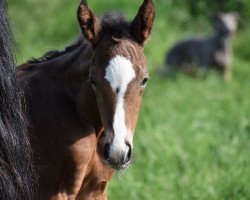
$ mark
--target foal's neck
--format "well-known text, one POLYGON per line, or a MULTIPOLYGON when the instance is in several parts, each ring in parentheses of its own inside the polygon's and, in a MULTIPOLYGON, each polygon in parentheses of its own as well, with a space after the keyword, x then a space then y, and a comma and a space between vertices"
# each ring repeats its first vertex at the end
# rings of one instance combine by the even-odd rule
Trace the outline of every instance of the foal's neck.
POLYGON ((81 45, 80 45, 70 53, 65 55, 58 61, 57 65, 60 65, 57 69, 57 74, 58 82, 68 93, 73 99, 75 99, 78 92, 83 84, 88 84, 88 79, 92 58, 94 52, 91 45, 87 42, 82 40, 81 45))
POLYGON ((64 76, 64 77, 73 78, 73 79, 81 77, 81 80, 84 76, 84 78, 88 78, 88 75, 91 64, 92 57, 94 53, 91 44, 90 44, 84 40, 85 41, 82 41, 80 45, 75 49, 67 55, 67 53, 61 60, 62 72, 64 76))

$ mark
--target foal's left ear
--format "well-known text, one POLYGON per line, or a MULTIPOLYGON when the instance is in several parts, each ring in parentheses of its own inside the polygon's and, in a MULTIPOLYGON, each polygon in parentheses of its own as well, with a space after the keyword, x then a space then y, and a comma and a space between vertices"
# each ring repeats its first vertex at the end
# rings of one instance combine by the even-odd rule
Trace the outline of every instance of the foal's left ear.
POLYGON ((86 0, 82 0, 80 4, 77 12, 77 16, 79 24, 83 34, 87 40, 93 43, 97 40, 101 29, 101 25, 99 20, 96 16, 94 12, 88 7, 86 0))
POLYGON ((131 26, 131 31, 132 35, 134 35, 137 41, 140 45, 143 45, 145 41, 149 38, 153 24, 155 16, 155 8, 153 3, 152 0, 145 0, 139 9, 139 10, 134 20, 132 21, 131 26))

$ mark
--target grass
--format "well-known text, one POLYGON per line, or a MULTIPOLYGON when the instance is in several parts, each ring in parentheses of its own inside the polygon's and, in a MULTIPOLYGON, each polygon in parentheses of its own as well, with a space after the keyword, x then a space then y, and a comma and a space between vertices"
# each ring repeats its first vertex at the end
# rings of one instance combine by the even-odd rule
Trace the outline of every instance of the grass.
MULTIPOLYGON (((145 50, 149 65, 151 78, 146 90, 134 140, 135 151, 133 164, 125 174, 118 174, 113 177, 108 189, 109 199, 132 200, 162 199, 171 200, 188 200, 192 199, 207 200, 245 200, 250 199, 250 92, 250 67, 249 26, 237 32, 234 43, 233 80, 227 84, 216 74, 212 72, 205 78, 191 78, 180 74, 176 80, 167 79, 157 76, 155 69, 162 63, 166 51, 178 39, 195 32, 197 28, 196 22, 189 22, 190 26, 183 27, 173 20, 185 19, 186 12, 182 12, 178 15, 168 15, 179 11, 170 7, 170 2, 157 0, 156 4, 158 11, 155 25, 152 37, 145 50)), ((78 30, 75 13, 78 4, 78 0, 53 1, 53 5, 49 0, 44 1, 28 0, 24 1, 12 0, 10 4, 10 13, 13 21, 14 31, 19 47, 18 61, 23 62, 31 57, 38 57, 48 50, 53 49, 61 49, 76 38, 78 30)), ((136 12, 140 2, 136 1, 112 0, 98 1, 90 0, 89 4, 99 15, 108 9, 115 8, 122 10, 132 19, 136 12)), ((211 30, 206 21, 198 24, 200 29, 199 34, 207 33, 211 30)))

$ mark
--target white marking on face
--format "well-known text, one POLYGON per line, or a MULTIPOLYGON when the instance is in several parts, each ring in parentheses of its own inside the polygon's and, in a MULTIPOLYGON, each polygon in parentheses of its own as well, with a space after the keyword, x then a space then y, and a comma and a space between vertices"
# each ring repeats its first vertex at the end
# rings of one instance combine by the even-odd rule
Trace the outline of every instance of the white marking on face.
POLYGON ((117 151, 117 150, 122 152, 127 151, 127 147, 125 143, 125 138, 129 140, 132 138, 128 138, 130 134, 130 133, 127 129, 125 122, 124 99, 125 94, 127 90, 128 85, 136 76, 135 71, 131 62, 131 61, 124 57, 118 55, 111 59, 106 69, 105 79, 109 82, 111 87, 114 92, 118 91, 117 96, 117 102, 115 110, 113 125, 114 135, 113 141, 110 147, 110 154, 112 155, 113 152, 117 151))

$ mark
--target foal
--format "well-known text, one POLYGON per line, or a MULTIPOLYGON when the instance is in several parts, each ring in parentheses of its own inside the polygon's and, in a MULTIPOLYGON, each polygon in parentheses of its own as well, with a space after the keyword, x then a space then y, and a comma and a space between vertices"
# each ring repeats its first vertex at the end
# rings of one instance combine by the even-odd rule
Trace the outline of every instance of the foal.
POLYGON ((49 52, 41 59, 31 61, 19 67, 18 74, 23 83, 30 120, 29 132, 31 137, 36 161, 35 165, 39 175, 41 199, 53 199, 57 200, 62 199, 79 200, 90 199, 107 199, 106 188, 114 171, 127 168, 131 159, 133 148, 132 141, 137 121, 143 93, 148 77, 148 72, 143 47, 150 34, 154 19, 155 10, 152 0, 144 0, 134 20, 129 24, 119 13, 109 12, 99 20, 84 1, 81 2, 77 14, 80 27, 84 36, 75 44, 67 48, 62 52, 49 52))

